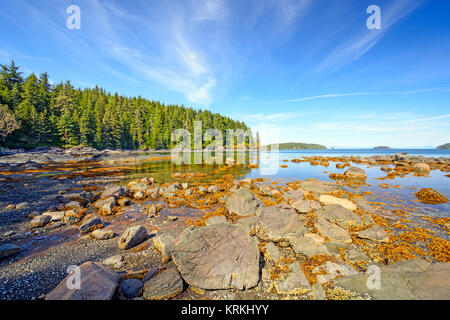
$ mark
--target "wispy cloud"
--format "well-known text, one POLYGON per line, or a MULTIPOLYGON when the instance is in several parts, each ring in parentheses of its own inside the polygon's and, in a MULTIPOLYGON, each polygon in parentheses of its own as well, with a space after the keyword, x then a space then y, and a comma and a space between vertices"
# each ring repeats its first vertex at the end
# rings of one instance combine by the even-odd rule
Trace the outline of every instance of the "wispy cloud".
POLYGON ((348 64, 357 60, 377 44, 383 36, 393 25, 406 16, 410 14, 416 9, 423 4, 424 0, 400 0, 390 2, 388 6, 382 6, 381 11, 382 29, 378 30, 372 30, 366 29, 331 51, 315 69, 315 72, 319 73, 325 71, 333 72, 348 64))

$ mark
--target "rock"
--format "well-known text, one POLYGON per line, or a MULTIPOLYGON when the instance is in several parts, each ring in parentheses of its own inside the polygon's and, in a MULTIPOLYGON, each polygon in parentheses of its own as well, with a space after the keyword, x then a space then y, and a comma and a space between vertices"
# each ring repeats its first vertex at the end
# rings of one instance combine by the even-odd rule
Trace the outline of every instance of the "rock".
POLYGON ((326 283, 338 277, 346 277, 354 275, 359 273, 352 267, 340 261, 335 262, 327 261, 325 264, 320 266, 313 270, 314 273, 322 273, 317 276, 318 282, 322 284, 326 283), (319 271, 323 269, 323 272, 319 271))
POLYGON ((304 193, 301 189, 298 189, 294 190, 290 190, 286 192, 283 194, 285 198, 285 199, 289 200, 290 199, 295 201, 298 200, 302 200, 305 194, 304 193))
POLYGON ((6 206, 5 209, 6 210, 8 211, 13 210, 16 208, 16 205, 12 204, 10 204, 6 206))
POLYGON ((28 209, 30 207, 30 203, 28 202, 22 202, 18 204, 15 207, 16 210, 28 209))
POLYGON ((350 200, 342 199, 332 196, 328 195, 322 195, 319 197, 319 201, 323 204, 328 205, 334 204, 339 205, 349 210, 354 211, 357 209, 357 206, 352 202, 350 200))
POLYGON ((120 285, 120 289, 123 295, 127 298, 133 298, 140 295, 144 286, 144 284, 141 280, 132 278, 133 279, 127 279, 123 281, 120 285))
POLYGON ((32 219, 35 218, 35 217, 40 215, 41 214, 37 211, 36 210, 32 211, 29 215, 28 213, 28 218, 32 219))
POLYGON ((351 226, 362 226, 363 224, 361 217, 349 210, 337 204, 328 204, 323 207, 316 212, 317 216, 324 218, 331 222, 335 223, 344 228, 351 226))
POLYGON ((166 233, 157 236, 153 238, 153 244, 156 250, 161 253, 162 257, 162 263, 164 263, 168 262, 171 258, 172 251, 173 245, 175 238, 170 235, 166 233))
POLYGON ((80 220, 80 219, 74 216, 65 216, 63 219, 63 221, 66 225, 71 226, 69 225, 73 225, 79 222, 80 220))
POLYGON ((315 193, 318 194, 326 193, 334 191, 346 191, 346 189, 342 186, 336 183, 332 182, 324 181, 312 180, 310 181, 305 181, 300 183, 300 186, 302 190, 315 193))
POLYGON ((350 243, 353 241, 352 240, 349 234, 346 230, 339 226, 321 217, 319 217, 315 225, 322 236, 326 237, 330 239, 335 240, 342 241, 346 243, 350 243))
POLYGON ((295 262, 286 266, 290 269, 289 273, 282 275, 281 279, 274 281, 274 283, 277 293, 282 294, 296 295, 297 294, 303 294, 311 290, 311 287, 309 283, 298 262, 295 262))
POLYGON ((306 200, 301 199, 296 201, 291 204, 292 208, 294 208, 297 212, 302 213, 306 213, 310 211, 311 209, 309 202, 306 200))
POLYGON ((270 260, 277 262, 282 256, 279 249, 271 242, 268 242, 265 248, 264 256, 267 261, 270 260))
POLYGON ((450 286, 450 263, 432 263, 419 259, 398 262, 390 265, 378 267, 374 266, 371 272, 362 273, 336 280, 336 285, 340 287, 363 295, 366 294, 377 300, 450 300, 450 292, 448 289, 450 286), (380 286, 376 288, 376 282, 371 280, 376 278, 375 272, 379 274, 380 286))
POLYGON ((129 249, 141 243, 146 239, 147 235, 147 231, 144 227, 140 226, 133 226, 135 227, 130 227, 126 229, 122 236, 120 238, 118 242, 118 245, 120 249, 125 250, 129 249))
POLYGON ((314 240, 316 244, 321 245, 322 243, 323 245, 325 241, 326 240, 317 234, 313 233, 307 233, 303 236, 308 237, 314 240))
POLYGON ((78 209, 82 208, 82 205, 77 201, 72 201, 70 202, 65 206, 67 210, 74 209, 78 209))
POLYGON ((313 287, 313 294, 316 300, 327 300, 326 297, 325 292, 321 284, 317 282, 313 287))
POLYGON ((8 258, 9 257, 17 254, 21 252, 22 250, 22 248, 21 247, 14 244, 10 244, 8 243, 0 246, 0 259, 8 258))
POLYGON ((352 166, 350 166, 344 173, 344 175, 346 179, 355 180, 364 180, 368 177, 367 176, 366 172, 362 169, 358 167, 352 166))
POLYGON ((112 230, 98 229, 96 230, 94 230, 91 235, 94 239, 101 240, 105 240, 110 239, 114 237, 114 233, 112 230))
POLYGON ((91 217, 93 218, 86 219, 82 224, 79 229, 82 234, 85 234, 90 232, 103 226, 103 222, 101 218, 97 217, 91 217))
POLYGON ((119 277, 115 272, 108 267, 100 263, 88 261, 79 266, 80 285, 80 289, 73 289, 67 284, 72 284, 73 279, 76 274, 74 271, 58 284, 58 286, 45 296, 45 300, 110 300, 112 297, 118 285, 119 277))
POLYGON ((171 268, 160 273, 146 282, 145 282, 144 286, 143 297, 148 300, 160 300, 169 299, 174 297, 181 293, 183 289, 183 281, 178 272, 175 268, 171 268))
POLYGON ((326 247, 322 244, 318 244, 313 238, 309 237, 301 237, 303 238, 298 238, 291 240, 292 245, 293 249, 297 254, 301 254, 307 257, 311 257, 316 255, 325 254, 329 254, 329 253, 326 247))
POLYGON ((355 204, 363 211, 367 212, 368 213, 373 213, 374 211, 374 210, 370 205, 365 199, 357 198, 355 199, 354 200, 355 204))
POLYGON ((235 213, 239 215, 258 215, 262 212, 264 205, 262 201, 258 198, 249 190, 245 188, 240 188, 235 192, 228 197, 225 203, 226 207, 230 212, 235 213))
POLYGON ((206 220, 206 224, 207 226, 222 223, 227 223, 227 221, 225 217, 223 216, 212 216, 206 220))
POLYGON ((149 217, 153 217, 157 216, 158 212, 158 209, 156 205, 149 205, 146 209, 147 216, 149 217))
POLYGON ((99 208, 101 213, 105 215, 110 215, 113 213, 113 209, 116 204, 116 201, 114 197, 108 197, 108 198, 96 201, 94 204, 97 208, 99 208))
POLYGON ((422 202, 426 204, 440 204, 448 202, 448 200, 446 196, 440 192, 432 188, 423 188, 415 193, 415 196, 422 202))
POLYGON ((187 190, 189 187, 189 183, 185 182, 186 183, 181 183, 181 187, 183 190, 187 190))
POLYGON ((127 206, 131 204, 131 199, 127 197, 123 198, 122 198, 117 201, 120 206, 127 206))
POLYGON ((219 190, 219 186, 215 185, 208 187, 207 191, 210 193, 217 193, 219 190))
POLYGON ((132 184, 129 188, 131 192, 135 194, 139 192, 143 194, 146 194, 148 189, 150 189, 150 187, 148 184, 141 182, 140 183, 132 184))
POLYGON ((3 238, 4 236, 5 238, 15 234, 15 232, 11 230, 7 231, 3 234, 3 238))
POLYGON ((116 268, 119 268, 123 266, 124 257, 121 255, 116 255, 108 258, 103 261, 103 264, 116 268))
POLYGON ((346 255, 346 258, 351 262, 369 261, 369 257, 360 250, 354 245, 352 245, 354 244, 350 245, 346 255))
POLYGON ((128 195, 129 191, 130 190, 126 187, 122 186, 110 186, 105 189, 100 196, 100 199, 105 199, 110 197, 114 197, 116 199, 128 195))
POLYGON ((283 209, 273 206, 264 208, 262 215, 261 213, 259 228, 256 235, 261 239, 266 241, 281 242, 287 243, 292 239, 301 237, 306 233, 306 229, 294 210, 283 209))
POLYGON ((365 230, 357 232, 357 235, 359 238, 368 239, 372 241, 384 242, 388 242, 389 238, 387 234, 383 228, 381 226, 377 225, 373 225, 373 226, 365 230))
POLYGON ((36 216, 36 217, 32 219, 30 223, 31 227, 36 228, 42 227, 49 223, 51 220, 52 219, 51 216, 47 215, 39 215, 41 216, 36 216))
POLYGON ((50 216, 51 222, 55 221, 59 221, 63 220, 64 216, 65 216, 65 212, 63 211, 48 211, 46 212, 45 212, 41 215, 45 215, 50 216))
POLYGON ((238 227, 242 228, 246 233, 250 233, 248 232, 259 223, 260 219, 258 216, 248 216, 250 217, 245 217, 238 219, 235 225, 238 227))
POLYGON ((259 280, 259 250, 256 243, 243 229, 230 224, 218 224, 194 229, 190 228, 186 229, 175 241, 172 253, 172 259, 183 277, 188 284, 198 288, 215 290, 235 288, 239 290, 255 287, 259 280))
POLYGON ((173 222, 178 220, 178 217, 176 216, 170 215, 166 218, 171 222, 173 222))
POLYGON ((421 162, 420 162, 413 165, 413 170, 414 168, 415 173, 423 175, 428 174, 430 174, 429 173, 431 169, 429 165, 425 163, 421 162))
POLYGON ((383 166, 379 169, 385 172, 389 172, 393 170, 392 167, 388 166, 383 166))

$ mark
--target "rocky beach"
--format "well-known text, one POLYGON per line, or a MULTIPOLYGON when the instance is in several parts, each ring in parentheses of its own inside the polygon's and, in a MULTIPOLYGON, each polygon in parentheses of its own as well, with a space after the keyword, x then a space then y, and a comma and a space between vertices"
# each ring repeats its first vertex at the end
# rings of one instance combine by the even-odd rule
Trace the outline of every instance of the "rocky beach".
POLYGON ((258 163, 246 164, 229 157, 222 166, 171 166, 169 152, 116 151, 77 147, 70 149, 43 148, 30 151, 4 151, 0 157, 0 299, 126 299, 148 300, 161 299, 313 299, 317 300, 364 299, 450 299, 450 216, 416 215, 414 205, 447 207, 448 196, 440 187, 407 189, 414 201, 390 206, 375 199, 373 193, 362 189, 368 185, 366 168, 376 168, 380 183, 377 190, 396 189, 389 181, 401 177, 422 178, 439 171, 449 178, 450 158, 414 156, 406 154, 365 156, 302 156, 280 161, 280 170, 300 165, 324 168, 323 179, 271 179, 267 177, 246 177, 250 171, 258 169, 258 163), (72 289, 68 284, 73 277, 75 266, 81 276, 81 288, 72 289), (142 160, 149 164, 145 172, 137 170, 142 160))

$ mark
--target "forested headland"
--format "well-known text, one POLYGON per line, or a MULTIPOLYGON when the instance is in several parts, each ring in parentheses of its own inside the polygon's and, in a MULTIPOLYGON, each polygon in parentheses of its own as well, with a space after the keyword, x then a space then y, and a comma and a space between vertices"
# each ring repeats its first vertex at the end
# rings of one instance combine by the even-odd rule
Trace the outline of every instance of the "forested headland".
POLYGON ((211 128, 220 129, 225 137, 225 129, 241 129, 245 131, 249 129, 246 124, 207 110, 196 110, 190 107, 169 105, 140 97, 127 97, 107 92, 102 88, 76 88, 68 81, 54 85, 50 83, 48 73, 43 73, 38 76, 32 73, 25 77, 13 60, 10 64, 0 66, 0 136, 4 146, 11 148, 34 148, 40 146, 51 146, 67 148, 75 146, 89 146, 99 149, 168 149, 172 148, 171 135, 174 130, 180 128, 187 129, 192 135, 194 128, 194 121, 202 121, 203 131, 211 128))

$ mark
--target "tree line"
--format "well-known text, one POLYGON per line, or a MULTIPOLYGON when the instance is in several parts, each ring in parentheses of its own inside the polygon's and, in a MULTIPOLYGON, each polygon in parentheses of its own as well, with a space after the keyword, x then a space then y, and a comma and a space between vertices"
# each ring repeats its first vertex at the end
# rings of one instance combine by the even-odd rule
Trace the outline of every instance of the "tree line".
POLYGON ((43 73, 37 76, 33 73, 24 78, 13 60, 10 64, 1 65, 0 77, 0 134, 6 147, 31 149, 40 146, 51 146, 67 148, 75 146, 89 146, 99 149, 168 149, 172 148, 171 135, 175 129, 184 128, 193 134, 194 121, 202 121, 203 132, 212 128, 221 130, 225 134, 226 129, 249 130, 245 123, 205 110, 196 110, 190 107, 169 105, 140 97, 127 97, 106 92, 103 88, 76 88, 68 81, 54 85, 50 83, 48 73, 43 73))

